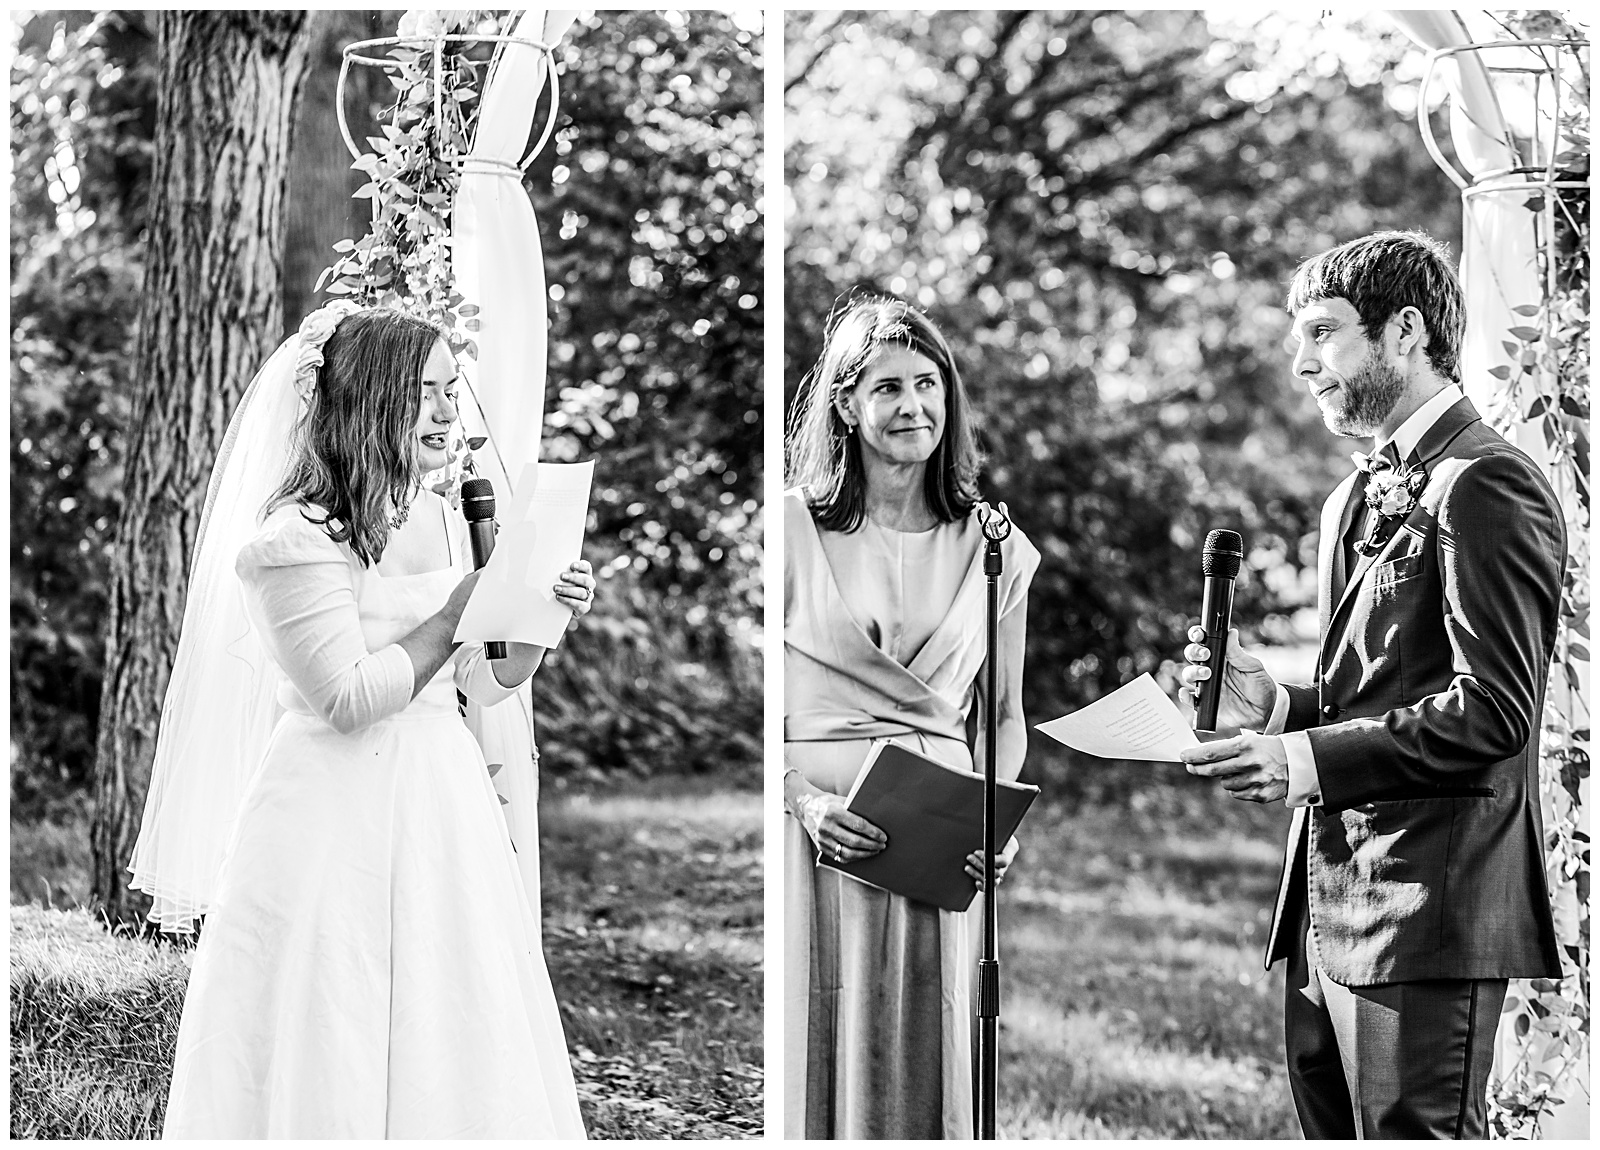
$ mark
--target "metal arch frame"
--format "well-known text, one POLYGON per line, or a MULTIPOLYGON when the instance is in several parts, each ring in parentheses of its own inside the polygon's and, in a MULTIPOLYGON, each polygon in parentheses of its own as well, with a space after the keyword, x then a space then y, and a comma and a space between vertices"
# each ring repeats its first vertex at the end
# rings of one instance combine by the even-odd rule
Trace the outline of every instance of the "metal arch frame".
MULTIPOLYGON (((551 95, 549 113, 543 130, 532 150, 516 167, 524 174, 552 137, 559 111, 559 86, 553 45, 514 35, 447 34, 435 37, 382 37, 354 42, 345 46, 336 88, 335 109, 338 126, 344 142, 353 159, 358 159, 364 154, 356 144, 349 130, 344 109, 344 93, 350 66, 356 64, 394 69, 403 63, 388 56, 381 57, 362 55, 363 51, 404 47, 432 50, 434 68, 434 100, 436 120, 442 123, 442 67, 443 47, 446 42, 495 43, 501 45, 515 43, 535 48, 545 56, 551 95)), ((460 164, 470 157, 454 155, 449 162, 460 164)), ((497 48, 496 61, 501 52, 497 48)))
MULTIPOLYGON (((1510 174, 1526 174, 1539 170, 1535 168, 1515 167, 1489 171, 1465 180, 1444 157, 1436 139, 1427 110, 1430 87, 1439 61, 1446 57, 1490 49, 1551 47, 1575 49, 1589 47, 1589 41, 1581 39, 1541 39, 1476 42, 1438 49, 1429 53, 1426 69, 1419 90, 1419 130, 1430 156, 1441 170, 1463 191, 1483 181, 1510 174)), ((1558 51, 1551 65, 1542 68, 1526 67, 1484 67, 1488 72, 1524 72, 1552 76, 1558 107, 1561 72, 1561 57, 1558 51)), ((1553 184, 1560 129, 1558 116, 1552 116, 1552 130, 1544 183, 1553 184)))
MULTIPOLYGON (((1589 187, 1585 181, 1557 180, 1555 160, 1559 150, 1561 62, 1560 49, 1580 50, 1591 46, 1587 38, 1481 41, 1430 51, 1418 98, 1418 127, 1425 146, 1434 162, 1460 190, 1463 201, 1473 197, 1535 192, 1544 194, 1542 236, 1538 245, 1545 249, 1546 299, 1554 295, 1556 268, 1555 245, 1555 213, 1561 190, 1589 187), (1555 106, 1550 116, 1551 130, 1545 166, 1515 166, 1482 172, 1469 179, 1463 178, 1443 155, 1434 134, 1428 108, 1428 95, 1438 62, 1446 57, 1489 49, 1555 47, 1554 59, 1543 66, 1484 67, 1490 73, 1531 73, 1535 75, 1533 139, 1537 159, 1538 135, 1539 77, 1550 75, 1555 106), (1522 178, 1494 184, 1484 182, 1509 176, 1522 178)), ((1490 94, 1498 106, 1499 98, 1490 85, 1490 94)), ((1508 138, 1506 142, 1515 155, 1515 142, 1508 138)), ((1544 315, 1543 326, 1548 329, 1551 317, 1544 315)))

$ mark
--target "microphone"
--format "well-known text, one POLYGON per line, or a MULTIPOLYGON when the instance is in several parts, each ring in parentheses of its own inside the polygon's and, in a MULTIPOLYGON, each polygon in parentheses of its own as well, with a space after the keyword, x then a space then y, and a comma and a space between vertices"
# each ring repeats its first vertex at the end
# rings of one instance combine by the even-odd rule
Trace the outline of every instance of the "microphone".
POLYGON ((1204 643, 1209 653, 1210 677, 1201 683, 1197 695, 1197 730, 1215 731, 1221 698, 1234 593, 1234 582, 1239 572, 1243 556, 1242 538, 1239 533, 1228 530, 1213 530, 1208 535, 1203 546, 1202 563, 1204 578, 1202 625, 1205 631, 1204 643))
MULTIPOLYGON (((475 569, 482 569, 487 563, 494 548, 495 536, 494 516, 496 505, 491 482, 483 477, 464 480, 461 487, 461 502, 467 525, 475 569)), ((491 659, 505 659, 508 653, 505 642, 492 641, 485 643, 485 655, 491 659)))

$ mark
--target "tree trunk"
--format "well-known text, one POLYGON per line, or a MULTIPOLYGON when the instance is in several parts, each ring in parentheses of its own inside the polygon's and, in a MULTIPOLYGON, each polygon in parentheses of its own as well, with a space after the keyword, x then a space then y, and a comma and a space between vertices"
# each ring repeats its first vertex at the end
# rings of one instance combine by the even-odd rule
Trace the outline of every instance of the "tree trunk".
POLYGON ((214 456, 244 388, 279 340, 284 208, 295 106, 309 58, 305 11, 179 11, 158 13, 159 89, 147 256, 133 373, 138 387, 127 455, 124 502, 113 556, 102 702, 96 752, 92 890, 95 901, 113 922, 140 918, 149 902, 126 887, 126 871, 142 813, 163 697, 175 652, 191 556, 214 456))

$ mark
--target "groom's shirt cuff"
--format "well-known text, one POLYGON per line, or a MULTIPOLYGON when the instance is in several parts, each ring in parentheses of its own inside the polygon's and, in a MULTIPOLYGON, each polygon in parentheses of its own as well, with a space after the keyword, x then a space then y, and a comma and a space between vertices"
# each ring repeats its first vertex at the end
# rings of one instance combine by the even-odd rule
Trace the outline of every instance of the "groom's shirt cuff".
POLYGON ((1288 791, 1284 799, 1288 807, 1321 806, 1320 786, 1313 752, 1307 732, 1299 731, 1281 735, 1287 758, 1288 791))
POLYGON ((1280 684, 1272 714, 1263 734, 1280 736, 1287 756, 1288 789, 1285 799, 1287 807, 1317 806, 1321 803, 1320 788, 1314 756, 1307 733, 1303 731, 1284 733, 1290 702, 1288 692, 1280 684))

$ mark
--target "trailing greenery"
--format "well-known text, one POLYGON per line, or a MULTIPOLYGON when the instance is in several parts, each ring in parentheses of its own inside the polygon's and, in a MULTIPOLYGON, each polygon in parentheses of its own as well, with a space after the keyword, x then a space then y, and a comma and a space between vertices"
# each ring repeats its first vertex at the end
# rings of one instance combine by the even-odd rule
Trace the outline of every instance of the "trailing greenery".
MULTIPOLYGON (((393 105, 381 113, 380 135, 365 138, 369 148, 351 165, 370 177, 353 195, 372 200, 374 217, 369 231, 358 240, 344 239, 334 246, 341 257, 319 276, 315 290, 357 299, 363 306, 400 307, 424 317, 446 333, 455 354, 475 354, 475 345, 462 331, 473 329, 471 304, 462 313, 462 296, 454 289, 449 252, 449 217, 461 176, 454 160, 470 151, 487 61, 483 44, 442 40, 437 85, 433 52, 409 44, 389 48, 387 55, 395 63, 384 71, 398 91, 393 105)), ((506 35, 513 14, 463 11, 434 14, 427 31, 440 35, 506 35)))
MULTIPOLYGON (((1560 52, 1563 83, 1555 102, 1562 149, 1555 158, 1556 180, 1573 186, 1543 190, 1526 204, 1538 217, 1540 268, 1548 296, 1513 309, 1524 320, 1510 329, 1502 346, 1507 360, 1490 370, 1509 392, 1498 429, 1509 435, 1523 422, 1535 422, 1552 454, 1552 479, 1566 512, 1568 551, 1552 677, 1543 718, 1541 744, 1541 795, 1546 813, 1546 877, 1555 909, 1564 977, 1512 982, 1506 1007, 1516 1035, 1516 1056, 1494 1085, 1490 1111, 1492 1134, 1501 1138, 1537 1138, 1540 1120, 1575 1095, 1588 1099, 1590 1047, 1590 838, 1584 792, 1590 772, 1589 663, 1591 584, 1589 457, 1590 430, 1590 200, 1591 150, 1587 45, 1581 49, 1546 48, 1539 51, 1548 61, 1560 52)), ((1513 33, 1525 39, 1581 39, 1580 33, 1556 13, 1526 13, 1513 33)))

